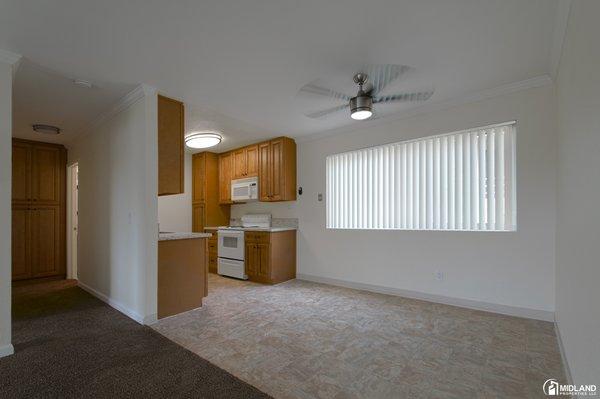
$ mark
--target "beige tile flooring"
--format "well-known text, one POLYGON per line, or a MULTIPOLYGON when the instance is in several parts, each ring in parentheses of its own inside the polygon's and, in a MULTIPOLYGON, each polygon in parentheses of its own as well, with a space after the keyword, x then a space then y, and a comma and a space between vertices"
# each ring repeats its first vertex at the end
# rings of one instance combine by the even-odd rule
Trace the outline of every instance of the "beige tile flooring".
POLYGON ((245 381, 278 398, 543 398, 542 384, 549 377, 565 382, 552 323, 499 315, 444 305, 296 280, 273 286, 259 285, 210 274, 209 293, 202 309, 161 320, 153 326, 157 331, 245 381))

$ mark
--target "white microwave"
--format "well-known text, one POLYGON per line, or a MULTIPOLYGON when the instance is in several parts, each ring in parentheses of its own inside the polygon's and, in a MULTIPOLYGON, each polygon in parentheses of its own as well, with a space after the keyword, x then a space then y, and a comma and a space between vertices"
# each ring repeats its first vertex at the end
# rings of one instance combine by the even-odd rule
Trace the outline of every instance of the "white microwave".
POLYGON ((233 180, 232 179, 231 186, 231 199, 233 202, 240 201, 249 201, 258 199, 258 179, 259 178, 255 177, 233 180))

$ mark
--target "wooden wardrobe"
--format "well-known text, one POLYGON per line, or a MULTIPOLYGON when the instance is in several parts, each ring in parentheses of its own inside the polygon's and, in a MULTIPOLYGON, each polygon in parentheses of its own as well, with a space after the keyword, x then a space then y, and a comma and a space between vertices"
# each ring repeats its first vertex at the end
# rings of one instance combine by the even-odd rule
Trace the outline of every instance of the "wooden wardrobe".
POLYGON ((56 276, 65 276, 66 270, 66 149, 60 145, 17 139, 13 139, 12 148, 12 280, 19 280, 56 276))

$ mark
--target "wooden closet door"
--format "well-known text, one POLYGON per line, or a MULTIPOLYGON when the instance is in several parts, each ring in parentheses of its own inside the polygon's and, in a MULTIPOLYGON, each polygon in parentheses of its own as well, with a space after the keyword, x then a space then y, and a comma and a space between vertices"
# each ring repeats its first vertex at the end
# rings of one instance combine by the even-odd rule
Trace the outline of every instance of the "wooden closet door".
POLYGON ((34 146, 32 150, 32 173, 31 177, 32 193, 32 200, 39 203, 52 204, 60 204, 61 149, 56 147, 34 146))
POLYGON ((57 275, 62 273, 60 262, 60 245, 61 241, 60 234, 60 206, 39 206, 31 210, 31 231, 30 235, 31 249, 31 277, 41 277, 57 275))
POLYGON ((12 151, 12 198, 13 202, 25 202, 30 200, 31 196, 31 153, 32 147, 28 144, 20 142, 13 142, 12 151))
POLYGON ((12 210, 12 279, 17 280, 31 278, 31 269, 30 254, 31 252, 29 234, 31 229, 30 224, 30 212, 27 206, 14 206, 12 210))
POLYGON ((260 143, 258 148, 259 154, 259 163, 258 167, 259 183, 259 201, 270 201, 271 190, 270 189, 271 182, 270 163, 270 142, 260 143))
POLYGON ((271 163, 270 168, 271 184, 270 182, 271 189, 271 193, 270 201, 279 201, 283 199, 283 146, 284 144, 282 139, 271 140, 270 147, 270 157, 271 163))

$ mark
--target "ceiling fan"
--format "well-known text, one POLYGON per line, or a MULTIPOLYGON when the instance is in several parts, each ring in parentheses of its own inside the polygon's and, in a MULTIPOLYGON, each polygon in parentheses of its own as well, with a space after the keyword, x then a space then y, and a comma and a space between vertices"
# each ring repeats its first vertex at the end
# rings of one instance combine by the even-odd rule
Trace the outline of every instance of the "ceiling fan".
POLYGON ((410 102, 420 102, 428 100, 433 94, 434 90, 412 91, 390 94, 385 94, 384 89, 392 82, 398 79, 413 68, 403 65, 387 64, 389 65, 373 65, 366 67, 360 72, 356 73, 353 78, 354 82, 358 87, 357 95, 353 96, 322 86, 314 81, 300 88, 298 95, 303 95, 307 94, 328 97, 342 103, 336 106, 316 111, 306 112, 305 116, 315 119, 320 119, 344 110, 348 108, 352 119, 359 120, 364 120, 373 116, 374 112, 373 106, 379 103, 410 102))

